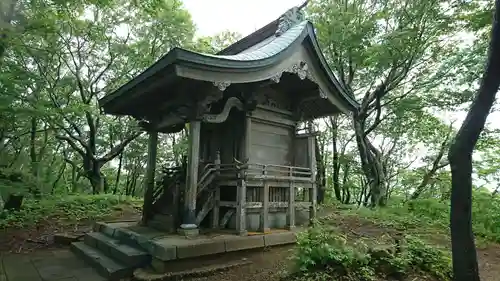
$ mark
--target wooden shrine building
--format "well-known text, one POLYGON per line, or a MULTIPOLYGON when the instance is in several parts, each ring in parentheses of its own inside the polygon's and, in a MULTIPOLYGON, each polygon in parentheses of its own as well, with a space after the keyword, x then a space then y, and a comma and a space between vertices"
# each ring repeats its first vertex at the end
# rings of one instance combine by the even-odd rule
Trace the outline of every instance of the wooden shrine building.
POLYGON ((302 7, 294 7, 279 18, 215 55, 199 53, 179 48, 175 48, 135 78, 99 101, 106 114, 131 116, 140 121, 149 134, 149 156, 146 179, 144 215, 143 223, 170 232, 179 231, 195 235, 199 229, 231 229, 242 236, 251 230, 265 232, 272 228, 292 228, 299 222, 307 221, 315 215, 317 189, 316 184, 315 134, 311 131, 300 133, 297 129, 299 124, 321 117, 350 112, 357 109, 357 103, 343 88, 328 66, 318 44, 313 25, 305 19, 302 7), (175 133, 185 128, 189 126, 189 146, 185 165, 156 171, 156 157, 158 133, 175 133), (161 180, 155 182, 156 173, 162 174, 161 180))

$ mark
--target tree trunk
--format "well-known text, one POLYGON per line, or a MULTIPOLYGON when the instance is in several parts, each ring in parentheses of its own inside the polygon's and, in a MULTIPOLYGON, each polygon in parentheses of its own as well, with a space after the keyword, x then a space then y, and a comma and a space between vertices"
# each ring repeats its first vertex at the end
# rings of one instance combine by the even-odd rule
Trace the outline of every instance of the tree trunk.
MULTIPOLYGON (((10 26, 15 16, 15 11, 16 5, 18 1, 16 0, 11 0, 9 4, 3 4, 5 9, 7 10, 0 9, 0 15, 4 16, 5 18, 4 19, 0 19, 0 25, 5 26, 10 26)), ((7 44, 8 36, 6 31, 1 29, 9 29, 9 27, 0 27, 0 65, 4 54, 7 48, 7 44)), ((10 1, 5 1, 8 3, 10 1)))
POLYGON ((322 155, 317 138, 315 138, 315 155, 316 159, 317 175, 317 180, 316 178, 318 191, 317 196, 317 202, 318 204, 322 204, 324 203, 326 187, 326 174, 325 167, 323 159, 324 155, 322 155))
POLYGON ((450 163, 452 180, 450 225, 451 231, 453 266, 454 281, 480 281, 472 224, 472 155, 479 136, 483 129, 488 115, 494 103, 496 94, 500 85, 500 15, 500 0, 496 0, 496 9, 486 70, 483 76, 478 93, 455 139, 448 152, 448 158, 450 163))
POLYGON ((5 201, 5 203, 3 209, 9 211, 17 211, 21 210, 22 205, 24 197, 23 195, 17 194, 10 194, 5 201))
POLYGON ((333 170, 332 177, 334 192, 336 198, 339 202, 343 202, 342 201, 340 182, 340 168, 339 153, 337 144, 338 132, 338 117, 335 116, 330 118, 331 127, 332 135, 332 148, 333 158, 332 162, 333 170))
POLYGON ((343 195, 342 196, 342 203, 346 204, 350 204, 351 196, 350 189, 348 185, 347 187, 347 183, 350 167, 350 163, 346 161, 343 167, 343 172, 342 191, 343 195))
POLYGON ((33 189, 30 187, 28 191, 34 195, 35 197, 39 197, 40 184, 39 183, 40 179, 39 174, 40 171, 39 166, 39 162, 37 158, 36 145, 37 122, 37 119, 33 117, 30 121, 31 125, 30 132, 30 156, 31 168, 31 172, 35 181, 35 188, 33 189))
POLYGON ((371 200, 370 207, 385 206, 385 196, 386 190, 382 159, 380 152, 371 144, 366 135, 364 125, 364 120, 360 120, 355 117, 354 122, 356 141, 360 156, 363 173, 368 183, 369 192, 371 200))
POLYGON ((51 194, 54 194, 54 190, 56 189, 57 185, 63 176, 66 169, 66 164, 67 163, 63 162, 61 167, 59 171, 55 181, 54 181, 52 185, 51 194))
POLYGON ((98 173, 92 171, 87 174, 87 178, 90 182, 92 187, 92 192, 93 194, 97 194, 102 193, 100 192, 104 190, 104 180, 101 173, 100 172, 96 172, 98 173))
POLYGON ((113 194, 116 194, 119 186, 120 179, 122 167, 123 161, 124 152, 123 151, 120 155, 119 160, 118 170, 117 172, 115 184, 113 192, 113 194))
POLYGON ((448 162, 442 164, 442 160, 449 142, 449 139, 452 131, 452 127, 450 124, 450 130, 448 134, 442 142, 440 146, 439 152, 434 160, 431 168, 424 176, 421 182, 417 187, 415 191, 410 198, 412 200, 416 200, 425 189, 431 180, 439 169, 443 168, 449 164, 448 162))

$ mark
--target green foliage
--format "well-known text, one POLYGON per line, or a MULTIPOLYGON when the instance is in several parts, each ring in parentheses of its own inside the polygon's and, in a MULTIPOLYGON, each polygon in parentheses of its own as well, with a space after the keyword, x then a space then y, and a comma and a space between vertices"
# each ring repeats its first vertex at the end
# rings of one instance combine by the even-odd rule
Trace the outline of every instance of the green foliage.
POLYGON ((10 194, 26 194, 29 189, 35 187, 35 180, 31 175, 9 168, 0 168, 0 196, 5 199, 10 194))
POLYGON ((22 209, 18 212, 10 212, 4 211, 0 212, 0 229, 13 228, 21 228, 39 225, 45 222, 56 223, 73 223, 81 221, 103 219, 108 218, 127 209, 131 211, 139 209, 142 205, 142 200, 136 198, 124 196, 102 195, 76 195, 74 196, 60 196, 50 197, 40 200, 28 199, 24 201, 22 209))
MULTIPOLYGON (((416 230, 423 232, 431 230, 435 233, 448 235, 450 205, 448 201, 443 201, 432 198, 428 198, 406 201, 397 198, 393 198, 390 202, 387 207, 374 210, 367 208, 362 208, 356 209, 350 208, 341 210, 346 215, 357 216, 377 223, 389 227, 393 227, 404 230, 416 230)), ((472 211, 473 215, 473 230, 475 235, 488 241, 496 242, 500 242, 500 197, 497 195, 492 195, 488 190, 474 190, 472 211)))
POLYGON ((347 238, 341 235, 334 234, 334 230, 318 226, 300 234, 298 238, 298 248, 297 259, 299 268, 302 272, 313 269, 322 269, 330 267, 335 267, 335 269, 343 274, 348 274, 354 271, 356 272, 360 269, 368 265, 369 258, 366 254, 356 251, 354 247, 347 244, 347 238))
POLYGON ((346 237, 340 234, 336 229, 323 226, 317 226, 299 235, 296 257, 297 266, 299 271, 293 276, 297 280, 331 280, 335 278, 339 280, 356 280, 363 281, 376 280, 376 276, 401 279, 411 274, 421 272, 440 280, 451 280, 451 258, 449 253, 412 236, 408 236, 395 240, 390 244, 385 243, 381 244, 377 241, 350 243, 346 237))

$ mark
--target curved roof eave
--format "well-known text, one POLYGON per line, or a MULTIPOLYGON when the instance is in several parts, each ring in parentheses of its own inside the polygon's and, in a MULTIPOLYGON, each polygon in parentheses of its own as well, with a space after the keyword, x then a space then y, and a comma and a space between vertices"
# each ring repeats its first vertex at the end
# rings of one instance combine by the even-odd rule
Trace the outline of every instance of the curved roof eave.
POLYGON ((174 48, 168 53, 154 64, 143 72, 111 94, 98 101, 102 105, 133 89, 140 83, 149 79, 156 74, 170 66, 180 64, 188 64, 190 67, 223 71, 225 70, 238 71, 257 71, 264 68, 270 67, 283 59, 291 52, 295 51, 295 47, 301 45, 305 39, 309 37, 308 41, 311 45, 319 60, 323 73, 328 79, 332 87, 336 89, 348 104, 354 109, 359 107, 359 104, 348 94, 343 86, 339 82, 329 67, 319 47, 314 31, 313 25, 308 21, 303 21, 288 30, 265 45, 255 50, 248 52, 231 55, 214 55, 195 52, 180 48, 174 48))
POLYGON ((360 105, 351 95, 347 93, 347 91, 344 86, 340 83, 331 69, 328 64, 319 46, 319 44, 315 34, 314 28, 312 24, 307 26, 307 30, 310 40, 310 42, 315 51, 317 56, 320 61, 320 64, 325 74, 329 79, 342 96, 348 101, 350 105, 357 109, 360 105))
POLYGON ((289 30, 266 45, 256 50, 246 53, 241 53, 233 55, 214 55, 179 49, 181 56, 179 59, 194 63, 204 67, 237 69, 246 70, 252 69, 253 70, 270 66, 279 60, 287 54, 287 50, 293 50, 296 45, 301 44, 307 37, 320 63, 321 69, 332 85, 353 109, 359 108, 359 103, 350 95, 342 84, 338 80, 327 63, 325 58, 319 46, 312 23, 308 21, 304 21, 289 30), (271 49, 271 54, 267 51, 271 49))

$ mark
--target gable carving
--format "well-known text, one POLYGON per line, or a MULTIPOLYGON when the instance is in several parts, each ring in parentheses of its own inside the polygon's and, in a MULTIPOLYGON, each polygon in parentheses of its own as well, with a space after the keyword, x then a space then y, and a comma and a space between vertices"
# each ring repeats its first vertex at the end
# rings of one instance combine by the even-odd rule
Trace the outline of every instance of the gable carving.
POLYGON ((269 79, 277 83, 279 83, 283 73, 288 72, 286 73, 291 73, 296 75, 302 80, 307 79, 317 84, 317 81, 310 70, 309 71, 309 67, 306 62, 302 61, 299 61, 291 66, 279 72, 269 79))

